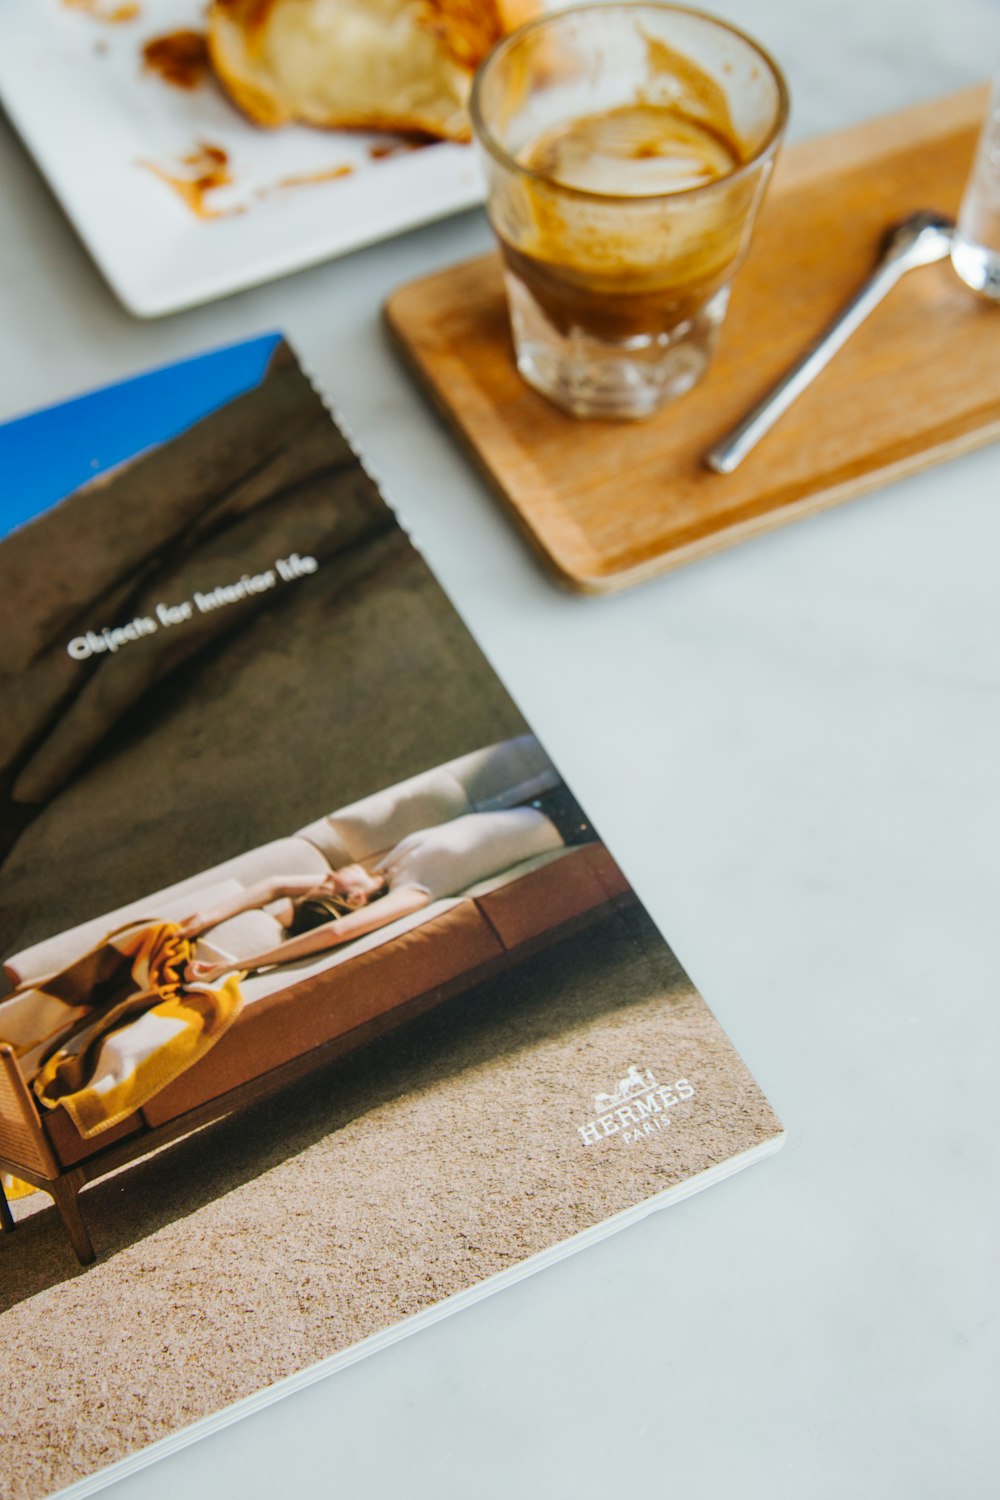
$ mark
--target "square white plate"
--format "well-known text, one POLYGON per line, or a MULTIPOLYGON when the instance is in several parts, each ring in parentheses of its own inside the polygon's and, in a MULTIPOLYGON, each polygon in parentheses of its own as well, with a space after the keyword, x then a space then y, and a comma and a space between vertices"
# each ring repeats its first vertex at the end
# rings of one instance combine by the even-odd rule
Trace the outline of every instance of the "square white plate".
POLYGON ((442 143, 383 157, 377 153, 394 138, 292 127, 272 132, 257 129, 234 108, 212 78, 190 93, 168 84, 143 67, 142 46, 151 38, 183 28, 203 29, 204 0, 140 0, 137 19, 109 25, 59 0, 3 0, 0 4, 0 94, 13 122, 101 271, 124 305, 138 317, 155 317, 256 284, 469 207, 483 198, 482 180, 472 147, 442 143), (183 160, 205 142, 226 152, 233 183, 207 193, 205 204, 220 216, 202 219, 150 166, 179 177, 193 174, 183 160), (351 168, 348 175, 322 180, 339 167, 351 168))

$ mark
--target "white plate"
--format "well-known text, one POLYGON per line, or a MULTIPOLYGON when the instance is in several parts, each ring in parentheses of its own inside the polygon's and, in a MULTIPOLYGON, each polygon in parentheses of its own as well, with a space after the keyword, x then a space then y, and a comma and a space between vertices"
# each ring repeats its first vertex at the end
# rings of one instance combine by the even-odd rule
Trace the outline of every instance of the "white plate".
POLYGON ((211 79, 191 93, 165 83, 142 67, 142 46, 149 38, 186 27, 203 29, 204 0, 141 0, 139 18, 122 24, 103 23, 59 0, 0 0, 0 98, 93 258, 124 305, 138 317, 153 317, 230 293, 471 206, 482 199, 482 181, 472 148, 442 143, 382 159, 371 153, 393 138, 292 127, 274 132, 260 131, 241 116, 211 79), (211 190, 205 202, 222 216, 202 219, 147 164, 182 177, 184 157, 206 142, 227 152, 234 184, 211 190), (343 165, 352 171, 334 180, 314 180, 343 165), (314 179, 281 187, 288 178, 314 179))

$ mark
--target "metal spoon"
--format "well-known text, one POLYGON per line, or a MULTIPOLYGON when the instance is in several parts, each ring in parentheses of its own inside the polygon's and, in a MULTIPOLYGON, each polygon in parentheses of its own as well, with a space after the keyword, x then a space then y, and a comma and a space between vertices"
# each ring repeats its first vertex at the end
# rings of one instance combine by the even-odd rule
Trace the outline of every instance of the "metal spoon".
POLYGON ((877 267, 854 296, 805 353, 737 425, 705 454, 704 463, 722 475, 732 472, 804 390, 906 271, 945 258, 950 252, 955 223, 937 212, 919 211, 909 216, 887 232, 877 267))

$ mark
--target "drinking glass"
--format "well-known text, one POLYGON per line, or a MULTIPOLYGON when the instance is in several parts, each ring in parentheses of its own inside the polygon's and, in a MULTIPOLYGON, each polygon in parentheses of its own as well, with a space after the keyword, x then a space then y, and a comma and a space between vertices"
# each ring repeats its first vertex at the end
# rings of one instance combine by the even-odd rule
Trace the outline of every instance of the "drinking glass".
POLYGON ((987 108, 969 177, 965 186, 952 247, 952 263, 959 276, 970 288, 992 301, 1000 301, 1000 73, 993 80, 987 108))
POLYGON ((621 0, 551 13, 524 26, 496 47, 478 72, 471 101, 472 123, 486 168, 488 213, 502 254, 517 367, 526 381, 574 417, 643 419, 689 389, 705 374, 786 123, 789 96, 780 70, 760 45, 733 26, 706 14, 653 0, 621 0))

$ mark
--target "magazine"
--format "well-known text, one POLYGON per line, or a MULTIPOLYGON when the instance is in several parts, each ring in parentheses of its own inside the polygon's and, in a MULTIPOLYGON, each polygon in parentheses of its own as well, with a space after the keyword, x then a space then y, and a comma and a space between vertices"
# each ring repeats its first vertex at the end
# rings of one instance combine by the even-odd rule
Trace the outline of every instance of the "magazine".
POLYGON ((173 366, 0 426, 0 629, 4 638, 0 853, 0 1491, 9 1500, 94 1492, 115 1477, 778 1148, 782 1126, 548 757, 280 337, 274 334, 173 366))

